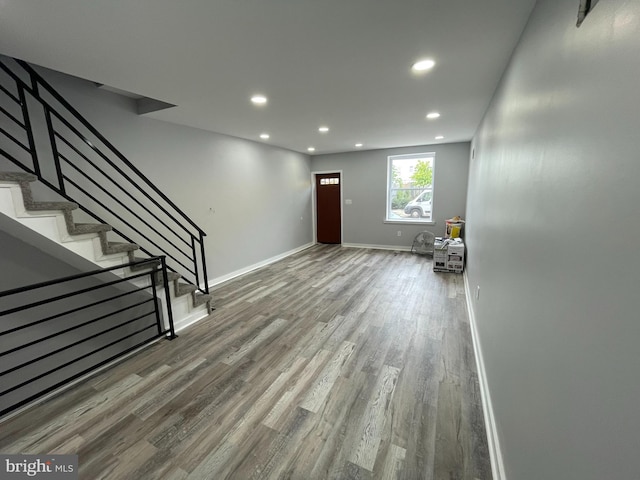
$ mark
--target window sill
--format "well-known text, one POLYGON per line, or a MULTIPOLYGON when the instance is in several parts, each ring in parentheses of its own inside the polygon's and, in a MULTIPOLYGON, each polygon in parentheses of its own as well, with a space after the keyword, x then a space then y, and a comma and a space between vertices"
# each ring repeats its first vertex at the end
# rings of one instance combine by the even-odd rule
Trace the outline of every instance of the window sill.
POLYGON ((385 219, 382 223, 389 224, 399 224, 420 225, 426 225, 431 226, 436 225, 436 222, 432 221, 418 221, 406 219, 395 220, 391 220, 385 219))

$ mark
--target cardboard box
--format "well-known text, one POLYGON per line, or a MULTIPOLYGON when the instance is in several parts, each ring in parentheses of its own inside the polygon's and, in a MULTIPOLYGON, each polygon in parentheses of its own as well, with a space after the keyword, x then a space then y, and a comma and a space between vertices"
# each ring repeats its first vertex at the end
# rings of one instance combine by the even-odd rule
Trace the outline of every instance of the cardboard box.
POLYGON ((453 243, 446 243, 443 239, 437 238, 434 244, 433 270, 437 272, 444 272, 461 273, 464 268, 464 244, 460 241, 453 243))
POLYGON ((433 267, 434 271, 446 271, 447 254, 448 250, 447 245, 443 245, 443 239, 436 239, 434 244, 433 267))
POLYGON ((448 263, 447 266, 447 270, 459 273, 463 271, 464 264, 461 262, 457 262, 453 263, 448 263))

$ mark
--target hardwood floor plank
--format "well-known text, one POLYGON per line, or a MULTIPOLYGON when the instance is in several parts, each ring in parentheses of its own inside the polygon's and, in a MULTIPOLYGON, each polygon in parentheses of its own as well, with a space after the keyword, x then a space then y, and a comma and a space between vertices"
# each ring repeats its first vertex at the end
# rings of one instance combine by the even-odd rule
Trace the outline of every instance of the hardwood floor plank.
POLYGON ((388 415, 388 411, 395 388, 399 373, 399 369, 385 365, 380 373, 377 383, 367 409, 361 423, 359 444, 351 456, 350 461, 355 464, 372 472, 377 455, 379 445, 382 439, 382 432, 388 415))
POLYGON ((311 440, 306 440, 297 453, 297 458, 294 459, 296 467, 295 472, 302 478, 336 478, 337 470, 343 466, 357 440, 357 430, 361 418, 366 408, 366 401, 375 384, 375 378, 362 372, 358 372, 348 377, 339 377, 327 401, 325 408, 316 415, 316 421, 311 440))
POLYGON ((178 340, 159 342, 69 390, 0 423, 0 451, 7 453, 78 453, 81 479, 108 479, 323 480, 327 479, 490 480, 491 473, 483 413, 461 275, 433 273, 430 259, 409 253, 319 245, 215 287, 216 310, 206 319, 181 332, 178 340))
POLYGON ((435 478, 465 479, 472 478, 472 466, 469 461, 470 457, 469 452, 471 445, 470 430, 460 428, 463 421, 468 421, 463 415, 461 392, 460 386, 448 381, 443 381, 440 386, 439 393, 436 449, 435 478))
POLYGON ((322 407, 330 391, 341 372, 343 367, 353 352, 356 346, 354 343, 345 341, 320 374, 319 377, 301 404, 301 408, 308 410, 315 413, 322 407))
POLYGON ((385 459, 383 469, 379 476, 374 477, 380 480, 394 480, 398 478, 401 471, 402 472, 404 460, 406 456, 406 450, 396 445, 391 444, 385 459))
POLYGON ((245 343, 236 351, 226 357, 222 362, 227 365, 233 365, 242 359, 246 355, 256 349, 264 341, 276 333, 288 323, 282 319, 276 319, 261 331, 253 338, 249 341, 245 343))
POLYGON ((309 388, 309 386, 317 371, 324 366, 331 353, 325 350, 321 350, 309 361, 295 383, 288 388, 276 402, 263 421, 263 425, 278 430, 279 428, 279 421, 285 412, 291 410, 299 395, 309 388))
POLYGON ((275 285, 262 289, 259 293, 255 292, 252 297, 247 300, 249 303, 253 303, 278 290, 287 285, 287 282, 280 282, 275 285))

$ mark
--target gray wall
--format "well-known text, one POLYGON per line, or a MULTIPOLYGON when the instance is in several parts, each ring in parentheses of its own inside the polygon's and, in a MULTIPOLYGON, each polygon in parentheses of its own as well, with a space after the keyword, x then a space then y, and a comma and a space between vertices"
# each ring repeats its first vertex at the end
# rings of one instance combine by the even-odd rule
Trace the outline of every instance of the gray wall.
POLYGON ((580 28, 575 28, 578 0, 544 0, 538 1, 526 30, 472 144, 476 156, 471 162, 467 212, 468 277, 472 291, 480 285, 480 296, 473 304, 508 479, 640 479, 638 456, 640 424, 640 336, 638 276, 640 257, 636 243, 640 235, 640 192, 638 80, 640 76, 640 12, 637 2, 614 0, 599 2, 580 28))
POLYGON ((310 161, 309 156, 263 144, 160 121, 137 115, 134 100, 99 89, 93 83, 38 67, 39 72, 83 115, 93 124, 139 169, 207 233, 206 244, 209 280, 228 274, 310 243, 311 239, 310 161))
POLYGON ((469 142, 450 144, 428 145, 400 148, 373 150, 312 156, 311 171, 325 171, 342 170, 343 200, 352 199, 352 205, 343 204, 343 243, 410 247, 415 235, 422 230, 428 230, 437 235, 445 235, 445 219, 458 215, 465 217, 466 192, 469 164, 469 142), (385 223, 386 202, 387 156, 425 152, 435 152, 434 189, 434 225, 385 223), (397 237, 397 231, 401 231, 403 236, 397 237))

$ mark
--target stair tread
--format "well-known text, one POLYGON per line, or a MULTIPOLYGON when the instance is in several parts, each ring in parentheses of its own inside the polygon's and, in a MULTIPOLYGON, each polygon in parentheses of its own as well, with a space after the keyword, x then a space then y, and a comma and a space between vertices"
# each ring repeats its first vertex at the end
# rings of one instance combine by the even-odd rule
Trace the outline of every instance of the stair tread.
POLYGON ((179 283, 176 288, 176 295, 179 296, 196 291, 197 287, 194 285, 189 284, 185 283, 179 283))
POLYGON ((138 245, 130 243, 118 242, 111 242, 111 241, 107 243, 108 251, 107 253, 122 253, 132 251, 139 249, 138 245))
POLYGON ((107 224, 87 223, 75 223, 69 234, 75 235, 87 233, 96 233, 109 231, 113 230, 111 226, 107 224))
POLYGON ((206 303, 213 299, 213 296, 209 294, 205 294, 196 292, 193 301, 194 306, 198 306, 206 303))
MULTIPOLYGON (((171 281, 177 280, 181 278, 182 276, 181 274, 168 270, 167 272, 168 280, 171 281)), ((162 275, 162 271, 158 271, 157 274, 160 279, 161 279, 162 275)))
POLYGON ((0 172, 0 181, 23 182, 33 182, 37 180, 37 176, 33 174, 21 172, 0 172))
MULTIPOLYGON (((167 278, 169 286, 172 282, 173 282, 181 278, 181 275, 177 273, 171 271, 167 271, 167 278)), ((155 274, 155 275, 154 279, 157 285, 161 288, 164 286, 164 279, 161 271, 160 271, 155 274)))
POLYGON ((74 210, 78 208, 78 204, 71 202, 46 202, 39 201, 35 202, 32 202, 25 205, 26 210, 31 211, 41 211, 64 210, 74 210))
POLYGON ((160 260, 158 259, 153 259, 145 257, 134 257, 133 260, 134 262, 150 260, 150 264, 152 260, 153 262, 154 263, 160 263, 160 260))
POLYGON ((134 271, 141 270, 151 269, 156 268, 160 264, 160 260, 156 259, 152 259, 141 257, 134 257, 129 259, 133 262, 146 261, 148 260, 148 262, 143 264, 130 266, 130 269, 134 271))

